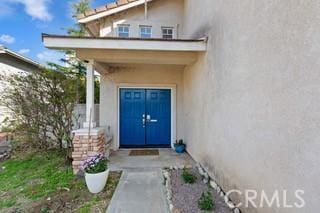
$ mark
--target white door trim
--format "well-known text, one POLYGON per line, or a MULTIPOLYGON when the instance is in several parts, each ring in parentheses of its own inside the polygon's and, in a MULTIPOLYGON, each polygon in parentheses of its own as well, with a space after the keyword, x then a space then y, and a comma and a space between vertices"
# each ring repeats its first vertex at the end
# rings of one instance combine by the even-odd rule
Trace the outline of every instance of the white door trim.
POLYGON ((175 84, 138 84, 122 83, 118 83, 120 84, 116 84, 116 102, 115 100, 116 105, 115 109, 117 109, 117 111, 116 122, 115 120, 117 131, 116 129, 117 134, 115 139, 116 143, 116 149, 119 149, 120 145, 120 89, 130 88, 143 89, 170 89, 171 91, 171 148, 174 148, 174 144, 176 140, 176 122, 177 108, 176 100, 177 102, 176 91, 177 85, 175 84))

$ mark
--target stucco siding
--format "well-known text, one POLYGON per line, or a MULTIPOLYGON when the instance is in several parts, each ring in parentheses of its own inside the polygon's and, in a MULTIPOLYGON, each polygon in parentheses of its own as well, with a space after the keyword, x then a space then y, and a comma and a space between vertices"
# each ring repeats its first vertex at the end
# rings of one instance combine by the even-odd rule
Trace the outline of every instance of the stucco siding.
POLYGON ((320 138, 320 71, 320 4, 317 0, 269 1, 258 1, 204 0, 200 2, 196 0, 186 0, 184 11, 184 36, 189 38, 209 36, 207 53, 201 55, 197 63, 186 68, 184 74, 184 97, 185 127, 184 134, 188 150, 197 161, 201 162, 226 190, 235 189, 250 189, 265 190, 271 194, 276 189, 280 190, 287 189, 289 201, 295 202, 294 190, 301 189, 305 191, 303 197, 307 203, 304 209, 276 208, 242 209, 246 212, 312 213, 317 212, 320 198, 320 188, 319 183, 320 171, 319 144, 320 138))
POLYGON ((17 60, 10 56, 7 56, 3 54, 1 54, 0 61, 0 73, 3 74, 16 74, 20 72, 33 72, 38 70, 39 69, 35 68, 35 65, 31 65, 27 63, 17 60))
POLYGON ((152 38, 162 38, 162 34, 161 27, 174 27, 174 37, 177 38, 182 31, 183 14, 183 10, 184 0, 177 0, 173 1, 169 0, 158 0, 148 3, 148 17, 149 18, 145 19, 144 6, 140 6, 118 14, 105 18, 102 22, 100 28, 100 36, 118 36, 117 26, 120 24, 126 24, 130 25, 130 37, 140 37, 139 26, 152 26, 152 38))
POLYGON ((110 74, 106 74, 101 76, 100 117, 100 126, 111 127, 111 131, 114 137, 113 146, 114 150, 119 148, 118 140, 118 88, 123 86, 138 87, 157 87, 176 86, 176 132, 177 138, 183 138, 183 66, 163 65, 127 65, 129 66, 116 67, 118 68, 113 67, 110 74))

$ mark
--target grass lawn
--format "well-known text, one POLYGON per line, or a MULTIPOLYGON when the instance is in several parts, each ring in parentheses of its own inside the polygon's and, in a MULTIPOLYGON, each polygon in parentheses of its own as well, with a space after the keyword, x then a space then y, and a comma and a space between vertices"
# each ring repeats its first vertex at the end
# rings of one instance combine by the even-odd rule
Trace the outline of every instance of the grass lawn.
POLYGON ((105 211, 107 206, 118 183, 121 173, 110 173, 107 185, 104 191, 96 195, 91 194, 87 189, 83 178, 77 178, 73 175, 71 167, 66 165, 63 153, 56 151, 50 151, 48 152, 36 152, 29 154, 20 154, 20 156, 0 163, 0 212, 39 212, 43 213, 48 212, 80 212, 82 213, 94 211, 105 211))

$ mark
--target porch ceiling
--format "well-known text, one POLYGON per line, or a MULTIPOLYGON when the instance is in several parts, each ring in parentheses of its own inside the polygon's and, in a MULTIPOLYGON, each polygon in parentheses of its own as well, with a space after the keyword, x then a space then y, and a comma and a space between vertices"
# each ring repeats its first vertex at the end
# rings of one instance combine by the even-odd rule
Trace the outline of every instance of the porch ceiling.
POLYGON ((157 64, 178 65, 188 65, 193 63, 197 61, 198 54, 194 52, 156 51, 149 51, 127 50, 102 50, 84 49, 76 50, 77 54, 77 57, 84 60, 88 59, 92 59, 99 62, 114 64, 157 64))
POLYGON ((72 49, 76 51, 78 58, 85 60, 93 60, 105 63, 134 64, 159 64, 182 65, 188 65, 194 63, 198 57, 198 53, 206 51, 206 39, 192 40, 175 40, 155 39, 125 38, 103 37, 105 38, 97 37, 75 37, 51 35, 43 34, 42 36, 44 44, 47 48, 56 49, 72 49))

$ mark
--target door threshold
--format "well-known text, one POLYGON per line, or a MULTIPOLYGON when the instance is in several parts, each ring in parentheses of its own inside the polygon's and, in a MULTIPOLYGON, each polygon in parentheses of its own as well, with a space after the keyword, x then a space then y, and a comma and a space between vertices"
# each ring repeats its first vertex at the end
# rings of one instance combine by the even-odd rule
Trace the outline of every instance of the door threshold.
POLYGON ((134 146, 125 146, 123 145, 118 148, 123 149, 150 149, 165 148, 171 148, 171 145, 150 145, 134 146))

